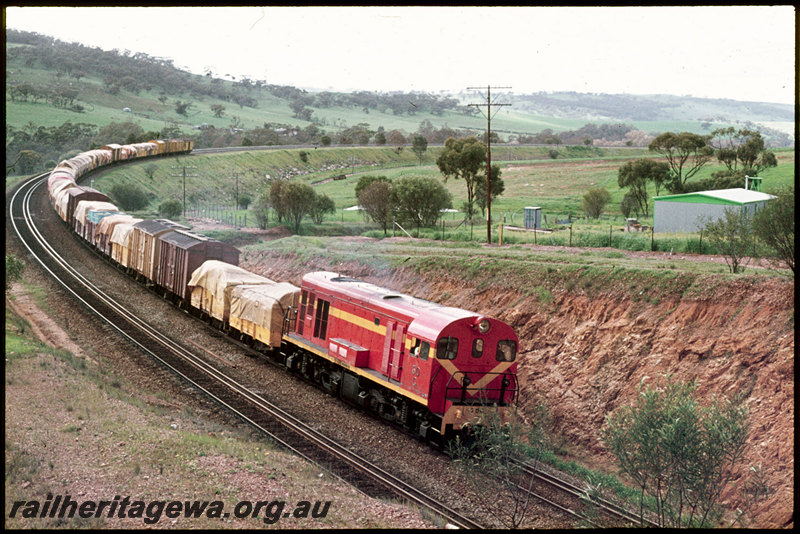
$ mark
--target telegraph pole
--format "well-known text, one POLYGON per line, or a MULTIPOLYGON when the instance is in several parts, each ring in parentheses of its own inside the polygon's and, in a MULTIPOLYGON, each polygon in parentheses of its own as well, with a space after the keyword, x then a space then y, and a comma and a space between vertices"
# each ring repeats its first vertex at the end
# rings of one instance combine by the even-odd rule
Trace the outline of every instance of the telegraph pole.
MULTIPOLYGON (((512 105, 506 103, 500 104, 491 102, 491 86, 486 86, 486 103, 476 104, 469 104, 469 106, 474 106, 479 108, 484 105, 488 108, 485 115, 487 119, 487 203, 487 243, 491 245, 491 121, 492 115, 491 111, 492 105, 499 107, 512 105)), ((468 87, 469 90, 479 90, 483 87, 468 87)), ((510 89, 510 87, 496 87, 496 89, 510 89)))
MULTIPOLYGON (((186 214, 186 180, 187 176, 186 172, 187 168, 191 169, 195 169, 198 167, 182 165, 183 189, 183 218, 186 214)), ((189 177, 198 177, 197 173, 192 175, 189 175, 189 177)), ((180 177, 180 174, 173 174, 172 177, 180 177)), ((173 166, 172 169, 178 169, 178 166, 173 166)))
POLYGON ((239 208, 239 177, 241 173, 237 172, 234 175, 236 181, 235 192, 235 205, 234 210, 238 210, 239 208))

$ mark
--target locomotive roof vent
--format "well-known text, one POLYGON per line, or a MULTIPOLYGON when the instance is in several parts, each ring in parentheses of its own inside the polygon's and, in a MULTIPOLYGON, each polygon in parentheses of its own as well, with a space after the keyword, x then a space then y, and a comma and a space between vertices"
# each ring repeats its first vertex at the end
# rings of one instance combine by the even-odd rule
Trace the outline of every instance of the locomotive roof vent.
POLYGON ((383 299, 402 299, 403 297, 403 295, 395 294, 388 294, 383 296, 383 299))
POLYGON ((351 277, 343 276, 338 276, 330 279, 333 282, 360 282, 362 281, 351 277))

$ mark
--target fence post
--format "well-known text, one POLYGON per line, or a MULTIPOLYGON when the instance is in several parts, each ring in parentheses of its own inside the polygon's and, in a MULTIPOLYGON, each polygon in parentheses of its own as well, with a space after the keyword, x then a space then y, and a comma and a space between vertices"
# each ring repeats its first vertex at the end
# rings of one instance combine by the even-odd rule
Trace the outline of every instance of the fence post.
POLYGON ((571 248, 572 244, 572 238, 573 228, 571 223, 569 228, 570 230, 569 245, 571 248))

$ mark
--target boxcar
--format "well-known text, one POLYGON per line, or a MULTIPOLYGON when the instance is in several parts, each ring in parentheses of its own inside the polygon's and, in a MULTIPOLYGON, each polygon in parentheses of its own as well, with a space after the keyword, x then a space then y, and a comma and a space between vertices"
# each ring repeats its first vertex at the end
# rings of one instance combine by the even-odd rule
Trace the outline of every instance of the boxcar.
POLYGON ((214 239, 188 231, 180 230, 174 230, 157 237, 160 242, 159 250, 158 271, 155 283, 186 305, 190 302, 191 294, 189 282, 194 271, 204 262, 208 260, 218 260, 238 266, 239 256, 238 249, 214 239))
POLYGON ((120 214, 119 210, 88 210, 85 232, 85 239, 94 246, 97 247, 96 242, 98 227, 100 223, 104 218, 120 214))
POLYGON ((79 202, 84 201, 97 201, 110 202, 109 197, 102 193, 90 187, 81 186, 64 190, 65 195, 60 202, 64 202, 64 214, 63 218, 71 228, 74 228, 74 220, 75 210, 79 202))
POLYGON ((134 225, 131 247, 135 254, 135 261, 131 265, 140 276, 149 281, 155 281, 157 277, 159 242, 158 237, 172 230, 189 230, 184 226, 167 219, 155 219, 153 220, 144 220, 134 225))

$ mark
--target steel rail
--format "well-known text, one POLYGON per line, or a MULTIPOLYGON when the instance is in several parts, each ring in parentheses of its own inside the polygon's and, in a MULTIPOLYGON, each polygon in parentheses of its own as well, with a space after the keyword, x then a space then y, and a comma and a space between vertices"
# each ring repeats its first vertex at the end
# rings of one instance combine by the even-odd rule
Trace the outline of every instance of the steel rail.
POLYGON ((12 209, 9 210, 13 227, 19 239, 34 259, 69 293, 94 314, 98 316, 122 336, 165 367, 232 413, 272 439, 280 445, 311 462, 319 464, 317 461, 290 445, 204 386, 200 384, 136 339, 70 286, 63 278, 47 265, 46 261, 32 247, 17 224, 13 209, 20 191, 25 191, 22 202, 22 218, 33 238, 56 265, 114 313, 140 332, 145 334, 152 340, 189 364, 196 370, 223 386, 257 409, 277 419, 283 425, 314 444, 318 448, 345 462, 354 469, 376 480, 393 493, 412 503, 430 509, 443 517, 452 524, 464 528, 482 528, 479 524, 465 517, 387 472, 353 453, 266 400, 151 327, 143 320, 117 303, 87 278, 71 266, 47 241, 32 216, 30 208, 31 198, 35 191, 45 181, 45 174, 35 177, 17 190, 11 199, 12 209))

